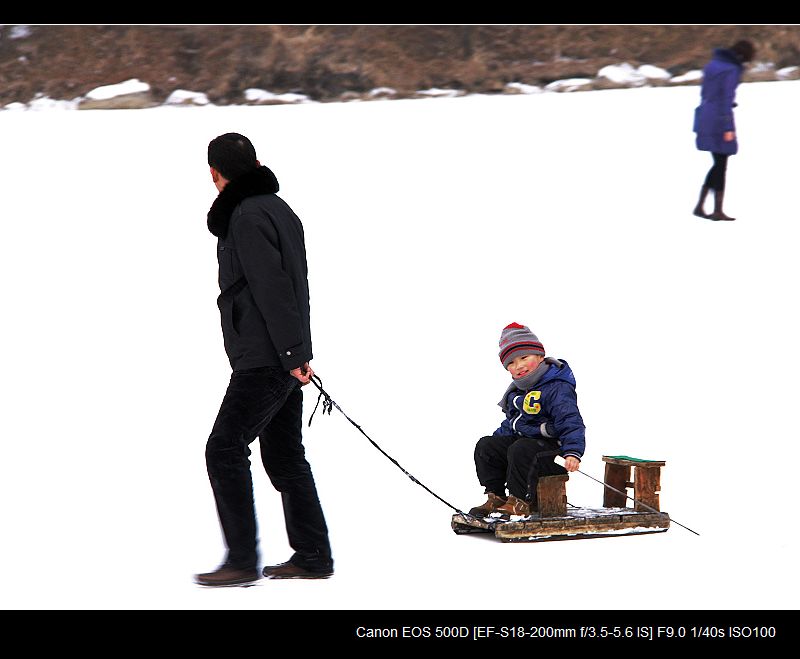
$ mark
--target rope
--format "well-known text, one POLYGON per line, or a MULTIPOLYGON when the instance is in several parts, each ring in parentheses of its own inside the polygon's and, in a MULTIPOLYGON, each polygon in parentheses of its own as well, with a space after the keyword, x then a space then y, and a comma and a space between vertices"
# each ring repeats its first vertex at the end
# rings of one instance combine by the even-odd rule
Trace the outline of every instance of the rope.
MULTIPOLYGON (((330 415, 334 407, 355 427, 366 437, 369 442, 406 475, 410 479, 457 513, 465 517, 469 517, 476 520, 483 519, 462 511, 445 500, 422 483, 405 469, 393 458, 380 447, 356 422, 351 419, 323 388, 321 380, 315 373, 310 380, 320 392, 316 403, 308 422, 309 427, 321 401, 322 403, 322 415, 326 413, 330 415)), ((626 496, 626 497, 656 513, 660 512, 635 499, 605 483, 580 470, 576 470, 580 473, 608 488, 626 496)), ((699 536, 700 534, 671 518, 673 522, 699 536)), ((568 503, 572 508, 577 506, 568 503)))
POLYGON ((405 469, 393 458, 387 453, 363 430, 361 426, 351 419, 323 388, 321 379, 316 375, 312 375, 311 381, 317 388, 320 392, 315 406, 308 423, 309 427, 319 405, 322 401, 322 415, 326 413, 330 414, 334 407, 354 426, 358 429, 360 433, 366 437, 368 441, 388 459, 404 473, 407 477, 457 513, 466 517, 478 518, 462 511, 448 502, 422 483, 405 469))
MULTIPOLYGON (((645 508, 651 512, 661 514, 660 511, 634 498, 627 495, 627 493, 615 488, 580 470, 575 470, 578 472, 613 491, 623 495, 628 499, 645 508)), ((699 536, 699 533, 680 523, 670 516, 671 521, 685 529, 699 536)))

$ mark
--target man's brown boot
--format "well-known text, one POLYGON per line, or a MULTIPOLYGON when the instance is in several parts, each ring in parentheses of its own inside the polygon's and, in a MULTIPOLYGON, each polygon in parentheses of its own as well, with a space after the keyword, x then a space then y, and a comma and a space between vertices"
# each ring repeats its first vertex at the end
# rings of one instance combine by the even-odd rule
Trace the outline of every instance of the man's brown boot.
POLYGON ((272 579, 319 579, 328 578, 333 575, 333 569, 327 569, 320 571, 311 571, 289 562, 277 565, 269 566, 265 566, 262 572, 263 576, 272 579))
POLYGON ((470 509, 469 514, 475 517, 484 517, 488 516, 493 512, 497 512, 495 511, 507 501, 505 499, 490 492, 488 494, 488 498, 486 502, 480 506, 470 509))
POLYGON ((195 582, 200 585, 207 586, 231 586, 248 584, 259 580, 261 576, 256 568, 250 569, 242 569, 223 566, 212 572, 195 575, 195 582))

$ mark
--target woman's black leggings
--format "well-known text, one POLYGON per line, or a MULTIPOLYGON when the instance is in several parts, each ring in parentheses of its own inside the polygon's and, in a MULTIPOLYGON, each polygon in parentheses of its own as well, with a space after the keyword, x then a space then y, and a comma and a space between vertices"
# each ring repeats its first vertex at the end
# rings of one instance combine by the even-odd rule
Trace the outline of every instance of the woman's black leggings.
POLYGON ((706 187, 718 191, 724 190, 725 186, 726 173, 728 154, 712 153, 713 160, 713 164, 707 174, 704 185, 706 187))

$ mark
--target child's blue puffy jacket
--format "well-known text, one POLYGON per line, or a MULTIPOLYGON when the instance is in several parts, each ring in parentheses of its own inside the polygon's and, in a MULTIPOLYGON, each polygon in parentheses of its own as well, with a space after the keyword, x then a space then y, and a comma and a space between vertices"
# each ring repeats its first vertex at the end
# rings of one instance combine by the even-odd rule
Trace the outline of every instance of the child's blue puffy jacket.
POLYGON ((525 392, 518 389, 509 391, 506 397, 504 408, 507 417, 493 435, 556 438, 560 442, 561 455, 565 457, 571 455, 581 459, 585 450, 585 426, 577 405, 576 382, 573 372, 565 360, 558 360, 559 364, 553 364, 531 390, 525 392))

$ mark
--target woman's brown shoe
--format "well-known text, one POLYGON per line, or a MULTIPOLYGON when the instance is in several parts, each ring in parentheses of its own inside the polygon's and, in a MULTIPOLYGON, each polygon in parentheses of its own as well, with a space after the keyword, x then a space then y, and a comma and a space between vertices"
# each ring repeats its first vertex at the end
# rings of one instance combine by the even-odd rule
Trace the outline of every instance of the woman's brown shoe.
POLYGON ((718 221, 735 221, 736 218, 728 216, 723 213, 715 213, 717 212, 707 215, 707 219, 718 221))

